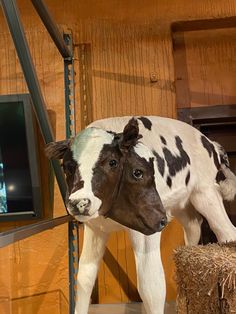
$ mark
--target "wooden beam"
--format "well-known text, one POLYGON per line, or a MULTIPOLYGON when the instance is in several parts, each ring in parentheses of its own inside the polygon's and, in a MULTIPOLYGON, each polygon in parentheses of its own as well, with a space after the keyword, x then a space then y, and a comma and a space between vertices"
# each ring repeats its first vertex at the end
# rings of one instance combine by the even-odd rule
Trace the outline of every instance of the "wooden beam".
POLYGON ((218 29, 227 28, 232 28, 236 27, 236 16, 232 16, 230 17, 221 18, 209 19, 192 20, 186 21, 179 21, 172 23, 171 28, 172 33, 183 32, 195 31, 204 30, 218 29))

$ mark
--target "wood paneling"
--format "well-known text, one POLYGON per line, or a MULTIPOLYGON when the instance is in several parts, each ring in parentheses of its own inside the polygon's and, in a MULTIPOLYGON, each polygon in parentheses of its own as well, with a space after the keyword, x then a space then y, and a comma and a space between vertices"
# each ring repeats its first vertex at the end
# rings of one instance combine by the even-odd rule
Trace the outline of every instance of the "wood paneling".
POLYGON ((92 71, 91 48, 91 44, 86 43, 84 44, 79 44, 78 47, 77 54, 78 52, 79 70, 79 75, 80 81, 79 79, 80 103, 80 110, 81 124, 81 128, 85 128, 88 125, 93 121, 94 121, 93 116, 93 96, 92 75, 92 71))
MULTIPOLYGON (((170 26, 173 21, 232 16, 236 15, 236 4, 234 0, 199 0, 178 0, 174 1, 152 0, 113 0, 109 1, 103 0, 75 1, 47 0, 48 7, 63 31, 72 31, 76 45, 87 43, 91 45, 92 99, 91 103, 93 118, 97 119, 110 116, 125 115, 157 114, 172 117, 176 117, 175 82, 170 26), (157 81, 153 80, 156 75, 157 81)), ((58 139, 65 139, 64 93, 63 63, 61 58, 28 0, 17 0, 20 10, 32 54, 47 107, 56 112, 56 137, 58 139)), ((187 37, 187 59, 192 61, 188 74, 191 78, 191 89, 197 92, 195 78, 205 84, 208 74, 212 81, 203 88, 215 95, 223 88, 224 95, 231 97, 234 84, 234 30, 231 36, 221 40, 212 39, 209 43, 198 35, 198 42, 187 37), (226 83, 212 80, 213 78, 224 77, 227 71, 231 73, 226 83), (221 65, 212 71, 211 60, 221 65), (197 69, 200 63, 201 69, 197 69)), ((4 20, 0 12, 0 94, 5 94, 27 92, 22 72, 4 20)), ((132 289, 124 274, 117 269, 118 276, 126 287, 122 288, 103 262, 99 276, 100 302, 124 302, 133 298, 127 291, 132 289)), ((182 240, 182 233, 176 223, 171 223, 162 236, 162 254, 167 276, 168 299, 174 298, 173 267, 171 260, 171 252, 182 240)), ((111 253, 118 261, 125 273, 127 273, 131 283, 135 284, 135 271, 132 252, 126 235, 122 232, 111 236, 108 247, 111 253)), ((67 244, 64 240, 66 230, 62 228, 62 232, 52 231, 46 233, 49 239, 56 237, 54 245, 50 246, 52 257, 48 250, 43 253, 51 257, 50 263, 54 263, 61 271, 56 273, 58 285, 68 299, 67 282, 59 280, 67 276, 67 261, 56 258, 59 242, 67 251, 67 244)), ((35 267, 47 258, 41 253, 48 242, 37 241, 28 245, 23 244, 6 252, 5 259, 13 258, 17 261, 32 250, 32 255, 37 247, 38 257, 35 261, 35 267)), ((80 129, 81 111, 78 49, 75 47, 77 129, 80 129)), ((54 217, 66 213, 58 190, 56 187, 54 217)), ((24 295, 31 295, 31 282, 21 279, 21 283, 24 288, 24 295)), ((40 273, 42 278, 44 271, 30 265, 34 273, 38 272, 38 282, 34 281, 34 285, 41 288, 40 273)), ((43 277, 46 284, 42 290, 47 291, 52 279, 43 277)), ((40 300, 38 304, 41 312, 43 306, 40 300)), ((213 97, 207 104, 216 102, 213 97)), ((224 104, 230 100, 223 98, 224 104)), ((197 103, 196 98, 193 103, 197 103)))
POLYGON ((235 86, 236 82, 236 64, 235 60, 236 46, 236 28, 232 29, 226 29, 194 32, 194 34, 189 33, 185 35, 187 64, 191 102, 191 106, 226 104, 236 104, 236 98, 235 86))
POLYGON ((25 313, 29 314, 36 313, 47 313, 64 314, 68 313, 68 273, 67 266, 68 256, 66 248, 67 246, 67 226, 63 225, 49 231, 44 232, 1 249, 0 260, 0 312, 4 314, 12 314, 25 313))
MULTIPOLYGON (((180 28, 187 31, 174 33, 174 52, 176 83, 177 104, 179 108, 235 104, 236 100, 235 85, 236 81, 235 77, 236 71, 235 55, 236 47, 236 42, 235 38, 236 32, 236 28, 218 28, 221 26, 229 26, 224 24, 225 19, 219 19, 218 24, 207 22, 206 27, 217 27, 216 29, 196 30, 194 28, 198 29, 198 25, 193 21, 180 28)), ((235 19, 233 21, 236 27, 235 19)), ((204 23, 201 24, 203 29, 204 23)))
POLYGON ((152 114, 174 117, 175 113, 175 96, 172 79, 173 73, 171 42, 164 37, 160 38, 156 35, 155 31, 144 25, 125 24, 120 22, 115 23, 110 21, 95 21, 89 22, 82 36, 78 30, 76 40, 80 41, 80 35, 85 42, 91 42, 92 56, 93 94, 93 103, 94 119, 98 119, 110 116, 152 114), (157 77, 157 82, 151 82, 151 76, 155 73, 157 77))

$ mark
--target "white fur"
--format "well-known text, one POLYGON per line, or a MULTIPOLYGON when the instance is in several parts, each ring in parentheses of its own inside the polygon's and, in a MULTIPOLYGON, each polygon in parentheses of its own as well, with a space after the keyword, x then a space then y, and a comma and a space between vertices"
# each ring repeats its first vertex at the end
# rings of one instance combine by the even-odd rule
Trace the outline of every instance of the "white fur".
MULTIPOLYGON (((167 140, 167 147, 176 155, 180 154, 175 144, 175 136, 179 136, 182 140, 184 149, 190 157, 191 163, 173 177, 171 190, 166 183, 168 174, 166 161, 164 177, 160 175, 155 162, 155 181, 157 190, 169 217, 174 216, 183 224, 186 245, 195 245, 199 242, 201 229, 202 215, 207 219, 219 242, 236 240, 236 229, 229 220, 224 207, 222 198, 232 199, 236 192, 236 179, 233 173, 222 164, 222 170, 227 179, 217 184, 215 180, 217 172, 213 159, 202 145, 200 132, 188 125, 179 121, 160 117, 147 117, 152 123, 151 131, 145 128, 142 122, 138 120, 140 132, 143 136, 135 150, 141 156, 148 159, 152 156, 152 150, 156 151, 160 156, 164 158, 162 149, 164 145, 160 139, 160 134, 167 140), (190 170, 190 180, 186 188, 185 179, 190 170)), ((147 314, 163 314, 165 299, 165 279, 160 254, 160 232, 148 237, 136 231, 128 229, 134 251, 138 278, 138 289, 146 310, 147 314)), ((109 233, 123 227, 109 219, 99 217, 90 221, 85 224, 84 244, 80 260, 78 279, 78 297, 75 314, 87 314, 88 310, 90 297, 100 262, 102 258, 107 239, 109 233)), ((110 130, 121 133, 131 117, 122 117, 120 118, 113 118, 96 121, 90 125, 106 130, 110 130)), ((92 174, 90 168, 95 162, 102 144, 101 143, 89 157, 86 153, 77 159, 83 168, 82 173, 83 178, 90 182, 92 174)), ((85 193, 91 193, 91 185, 86 185, 85 193)), ((221 150, 219 145, 212 142, 217 152, 221 150)), ((108 144, 110 140, 108 135, 104 139, 108 144)), ((93 146, 91 142, 91 151, 93 151, 93 146)), ((74 193, 73 197, 78 196, 74 193)))
POLYGON ((220 191, 222 195, 223 199, 227 200, 228 201, 232 201, 234 198, 236 194, 236 178, 232 171, 224 165, 221 166, 221 167, 224 174, 226 178, 226 180, 222 181, 219 183, 220 187, 220 191))
POLYGON ((81 203, 84 202, 83 199, 89 199, 91 202, 91 206, 88 212, 89 216, 78 215, 74 217, 80 221, 84 222, 94 218, 98 217, 98 211, 101 205, 101 200, 94 195, 92 189, 92 181, 93 173, 92 171, 98 158, 102 148, 104 144, 109 144, 113 141, 113 136, 101 129, 94 128, 90 128, 81 132, 74 141, 72 146, 73 158, 78 162, 81 178, 84 182, 84 187, 71 194, 69 198, 71 201, 76 200, 81 200, 81 203))
POLYGON ((145 236, 138 232, 133 230, 129 230, 129 234, 134 252, 137 272, 137 283, 139 294, 142 299, 145 306, 146 313, 159 314, 163 314, 164 312, 165 297, 166 293, 165 277, 163 268, 161 260, 160 247, 160 243, 161 233, 156 233, 150 236, 145 236))

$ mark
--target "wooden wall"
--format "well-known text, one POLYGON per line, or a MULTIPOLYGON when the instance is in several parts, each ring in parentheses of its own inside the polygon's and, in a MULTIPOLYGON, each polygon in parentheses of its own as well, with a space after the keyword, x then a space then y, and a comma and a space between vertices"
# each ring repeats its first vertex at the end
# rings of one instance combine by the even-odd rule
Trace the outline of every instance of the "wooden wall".
MULTIPOLYGON (((68 265, 67 242, 67 226, 63 225, 54 229, 39 234, 4 248, 0 252, 0 313, 9 314, 13 314, 26 313, 30 314, 37 313, 49 314, 54 313, 68 313, 68 265)), ((53 125, 56 131, 56 137, 62 139, 65 135, 64 100, 64 87, 63 62, 45 30, 35 14, 35 27, 31 29, 26 29, 26 34, 44 97, 47 104, 47 109, 51 110, 52 114, 50 115, 54 121, 53 125)), ((21 69, 20 65, 17 59, 14 46, 2 15, 0 15, 0 95, 20 93, 27 93, 27 89, 21 69)), ((48 172, 44 170, 47 165, 44 155, 43 143, 41 141, 40 150, 40 161, 42 185, 44 192, 44 210, 48 215, 50 211, 48 182, 48 172)), ((60 216, 66 214, 58 189, 56 186, 54 200, 55 205, 53 213, 54 217, 60 216)), ((0 223, 0 231, 4 231, 33 221, 22 222, 0 223)), ((31 19, 33 10, 30 5, 31 19)))
POLYGON ((223 28, 225 19, 222 23, 222 28, 216 29, 182 32, 181 37, 183 41, 178 43, 175 53, 179 65, 176 76, 178 76, 179 86, 180 91, 177 90, 177 101, 178 107, 192 107, 236 104, 236 98, 235 88, 236 80, 236 66, 235 62, 236 42, 236 29, 231 27, 229 28, 223 28))
MULTIPOLYGON (((46 0, 49 8, 62 30, 72 32, 75 45, 77 131, 84 122, 83 114, 89 111, 90 116, 88 120, 118 115, 129 115, 154 114, 176 118, 175 73, 170 26, 173 21, 231 16, 236 14, 235 0, 205 0, 179 0, 173 1, 155 0, 109 0, 68 1, 58 0, 46 0), (91 76, 89 90, 82 90, 80 73, 81 65, 81 44, 88 44, 91 50, 87 55, 88 61, 87 74, 91 76), (86 97, 91 97, 91 101, 86 102, 86 97)), ((64 226, 6 248, 1 251, 0 282, 2 283, 0 293, 1 304, 9 306, 11 298, 17 301, 14 313, 46 313, 47 303, 51 304, 50 313, 67 313, 68 309, 67 258, 66 227, 64 226), (35 309, 28 309, 25 296, 32 296, 35 301, 35 309), (4 265, 8 264, 8 278, 4 265), (47 275, 53 273, 54 277, 47 275)), ((56 113, 56 137, 59 141, 65 137, 63 70, 62 60, 36 14, 29 0, 19 0, 18 3, 43 93, 48 108, 56 113)), ((99 302, 125 302, 136 298, 133 256, 126 234, 122 232, 111 237, 105 259, 110 264, 115 257, 122 269, 116 267, 112 274, 104 262, 99 275, 99 302), (122 285, 118 284, 116 277, 120 278, 122 285), (124 273, 128 274, 129 281, 124 273)), ((229 52, 231 40, 226 44, 223 40, 217 46, 213 45, 207 51, 203 48, 204 39, 199 39, 199 47, 195 49, 196 43, 191 38, 187 38, 188 71, 191 78, 191 90, 198 92, 198 86, 203 84, 194 78, 207 79, 209 74, 213 82, 214 76, 221 76, 220 68, 227 76, 228 71, 224 67, 221 56, 225 56, 224 51, 231 56, 225 61, 232 76, 234 72, 233 52, 229 52), (203 64, 201 72, 198 66, 198 62, 203 64), (215 69, 212 73, 209 68, 208 63, 215 69), (211 59, 212 53, 218 57, 211 59), (220 61, 222 68, 217 66, 220 61), (191 72, 194 67, 195 72, 191 72)), ((0 14, 0 94, 22 93, 27 91, 23 76, 3 17, 0 14)), ((173 248, 182 243, 182 235, 176 221, 165 230, 162 239, 162 252, 168 285, 168 300, 175 297, 174 273, 171 255, 173 248)), ((230 76, 229 83, 222 88, 223 81, 213 88, 213 83, 206 88, 205 92, 206 98, 212 89, 215 95, 221 89, 221 95, 231 96, 229 89, 234 86, 230 76)), ((63 215, 65 211, 57 188, 56 187, 54 216, 63 215)), ((1 313, 9 313, 8 311, 0 309, 1 313)), ((215 103, 210 99, 207 104, 215 103)), ((192 104, 198 103, 193 99, 192 104)))

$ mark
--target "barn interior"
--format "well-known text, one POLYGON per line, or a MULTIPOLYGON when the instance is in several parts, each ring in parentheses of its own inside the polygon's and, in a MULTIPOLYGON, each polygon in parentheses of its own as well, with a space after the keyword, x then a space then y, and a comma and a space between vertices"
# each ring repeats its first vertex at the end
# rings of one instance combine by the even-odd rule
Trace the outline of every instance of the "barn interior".
MULTIPOLYGON (((108 117, 135 115, 155 115, 179 119, 193 125, 210 138, 222 144, 228 153, 232 170, 236 173, 236 10, 236 3, 232 0, 167 0, 111 0, 87 1, 65 0, 1 0, 0 21, 0 116, 16 103, 22 105, 26 113, 20 115, 27 130, 29 168, 36 175, 33 183, 38 204, 35 212, 25 211, 24 207, 13 213, 4 212, 3 194, 0 215, 0 313, 9 314, 23 313, 28 314, 73 314, 76 285, 75 277, 83 241, 83 224, 76 224, 68 214, 64 204, 65 188, 60 167, 57 163, 51 165, 44 154, 45 140, 64 140, 82 129, 92 121, 108 117), (46 107, 46 115, 40 108, 41 104, 46 107), (29 138, 30 131, 34 135, 29 138)), ((134 258, 130 242, 125 230, 111 235, 93 292, 91 313, 106 313, 98 307, 103 304, 109 313, 141 313, 138 294, 134 258), (120 304, 120 309, 115 308, 113 304, 120 304)), ((172 314, 176 297, 175 268, 173 258, 173 250, 184 243, 182 229, 177 221, 173 220, 162 232, 161 250, 167 285, 167 310, 172 314)), ((10 128, 6 120, 0 118, 5 123, 0 135, 4 139, 17 138, 17 120, 10 128)), ((205 221, 202 228, 202 244, 216 240, 205 221)), ((235 202, 227 205, 228 216, 236 225, 235 202)), ((20 107, 17 112, 10 111, 6 116, 19 113, 20 107)), ((16 154, 15 161, 24 157, 16 154)), ((0 148, 0 175, 2 153, 0 148)), ((14 193, 14 186, 10 186, 10 192, 14 193)), ((1 191, 5 188, 1 181, 1 191)))

